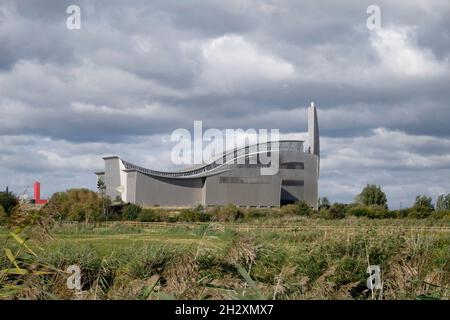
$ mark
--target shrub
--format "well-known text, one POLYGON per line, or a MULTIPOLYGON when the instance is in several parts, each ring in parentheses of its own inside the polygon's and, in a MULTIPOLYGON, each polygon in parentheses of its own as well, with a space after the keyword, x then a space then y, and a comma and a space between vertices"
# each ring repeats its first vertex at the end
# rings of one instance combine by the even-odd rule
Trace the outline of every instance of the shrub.
POLYGON ((183 209, 179 215, 178 216, 178 221, 193 222, 206 222, 211 220, 211 215, 205 212, 199 210, 193 209, 195 210, 189 209, 183 209))
POLYGON ((138 205, 134 204, 129 204, 125 206, 124 206, 122 210, 122 218, 125 220, 137 220, 138 216, 142 209, 143 208, 138 205))
POLYGON ((346 205, 344 204, 338 203, 334 203, 330 208, 328 211, 328 219, 340 219, 345 217, 346 205))
POLYGON ((296 205, 294 204, 289 204, 281 207, 281 211, 280 209, 282 215, 297 215, 298 213, 298 209, 296 205))
POLYGON ((330 214, 329 209, 323 209, 319 211, 319 213, 318 217, 324 219, 332 219, 330 214))
POLYGON ((269 213, 259 209, 249 209, 251 210, 247 210, 244 214, 245 215, 245 219, 251 220, 252 219, 256 219, 264 217, 266 217, 268 214, 269 213))
POLYGON ((392 212, 393 217, 400 218, 404 218, 408 217, 410 210, 411 209, 402 209, 393 211, 392 212))
POLYGON ((415 206, 409 209, 408 217, 410 218, 414 218, 421 219, 426 218, 431 216, 433 212, 428 208, 423 206, 415 206))
POLYGON ((431 217, 435 219, 450 219, 450 210, 448 211, 437 211, 432 213, 431 217))
POLYGON ((319 217, 323 219, 331 220, 336 219, 340 219, 345 217, 345 213, 339 210, 336 210, 333 206, 329 208, 331 209, 324 209, 320 211, 319 212, 319 217))
POLYGON ((300 201, 294 204, 290 204, 286 205, 281 208, 281 213, 284 215, 293 215, 310 216, 314 212, 312 208, 305 202, 304 201, 300 201))
POLYGON ((368 215, 367 216, 372 219, 376 219, 391 218, 393 215, 391 211, 387 210, 385 206, 377 205, 371 205, 367 207, 368 211, 368 215))
POLYGON ((367 217, 369 214, 369 210, 367 206, 357 205, 356 206, 352 206, 347 209, 346 213, 349 215, 360 217, 367 217))
POLYGON ((0 206, 2 206, 6 215, 9 216, 11 213, 13 208, 18 205, 19 201, 15 194, 12 193, 7 190, 3 192, 0 192, 0 206))
POLYGON ((219 221, 230 222, 234 221, 241 220, 244 218, 244 213, 239 208, 232 204, 229 204, 223 207, 215 207, 212 213, 215 218, 219 221))
POLYGON ((160 218, 158 214, 152 209, 147 209, 149 208, 145 209, 140 209, 142 210, 138 213, 137 220, 143 222, 156 222, 160 221, 160 218))
POLYGON ((92 203, 79 203, 72 206, 72 210, 68 213, 67 218, 72 221, 87 222, 85 223, 92 221, 97 221, 101 220, 102 216, 102 208, 92 203))
POLYGON ((296 203, 296 205, 298 209, 298 213, 299 215, 308 216, 312 214, 313 212, 312 208, 304 201, 300 201, 296 203))
POLYGON ((193 210, 197 212, 205 212, 205 209, 203 205, 202 204, 198 204, 193 210))

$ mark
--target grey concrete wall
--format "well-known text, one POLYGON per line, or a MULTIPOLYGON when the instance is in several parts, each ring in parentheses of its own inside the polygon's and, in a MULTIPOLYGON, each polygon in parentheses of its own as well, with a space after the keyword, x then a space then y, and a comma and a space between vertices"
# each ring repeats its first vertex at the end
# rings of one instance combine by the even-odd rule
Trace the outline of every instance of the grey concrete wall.
POLYGON ((116 198, 122 196, 118 191, 114 190, 121 185, 120 178, 120 162, 119 164, 120 159, 117 157, 108 157, 104 158, 105 164, 105 174, 106 194, 108 196, 115 202, 116 198))
POLYGON ((231 165, 231 170, 225 173, 207 178, 205 186, 205 205, 226 205, 231 203, 240 206, 249 206, 262 207, 279 206, 280 200, 280 185, 281 181, 280 177, 276 175, 270 176, 261 176, 258 168, 238 168, 234 165, 231 165))
POLYGON ((312 154, 305 154, 305 168, 304 172, 305 186, 305 191, 304 195, 305 197, 305 201, 314 208, 318 210, 318 171, 319 167, 318 163, 319 159, 318 157, 312 154))
POLYGON ((203 184, 204 178, 184 179, 172 179, 152 177, 138 172, 136 178, 136 186, 135 191, 137 204, 145 206, 156 206, 154 205, 173 207, 191 207, 202 203, 203 195, 203 184))
POLYGON ((137 182, 136 184, 137 174, 139 174, 135 171, 127 171, 126 174, 126 187, 127 189, 126 202, 136 203, 136 190, 137 182))
POLYGON ((318 157, 312 154, 287 151, 280 153, 280 164, 287 163, 304 163, 304 170, 292 169, 280 169, 279 174, 282 180, 304 181, 304 186, 282 186, 286 191, 294 196, 299 200, 303 200, 313 207, 317 209, 318 203, 318 157))

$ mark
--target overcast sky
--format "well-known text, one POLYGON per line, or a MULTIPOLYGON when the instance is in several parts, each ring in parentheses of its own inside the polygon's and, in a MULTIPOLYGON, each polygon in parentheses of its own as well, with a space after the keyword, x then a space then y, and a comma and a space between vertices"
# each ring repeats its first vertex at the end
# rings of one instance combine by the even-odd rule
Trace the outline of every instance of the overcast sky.
POLYGON ((92 173, 103 168, 102 156, 115 155, 144 166, 157 169, 170 169, 171 132, 177 128, 192 129, 194 120, 202 120, 205 128, 279 128, 284 137, 304 139, 307 128, 306 108, 312 100, 318 108, 322 155, 319 193, 333 201, 351 202, 366 183, 380 184, 387 194, 390 207, 409 206, 418 194, 436 195, 450 192, 450 5, 449 0, 339 1, 190 0, 114 1, 62 1, 0 0, 0 188, 9 187, 20 194, 37 179, 42 182, 44 196, 73 187, 96 188, 96 176, 92 173), (68 30, 66 9, 71 3, 81 7, 81 30, 68 30), (366 8, 373 3, 381 8, 381 30, 368 30, 366 8))

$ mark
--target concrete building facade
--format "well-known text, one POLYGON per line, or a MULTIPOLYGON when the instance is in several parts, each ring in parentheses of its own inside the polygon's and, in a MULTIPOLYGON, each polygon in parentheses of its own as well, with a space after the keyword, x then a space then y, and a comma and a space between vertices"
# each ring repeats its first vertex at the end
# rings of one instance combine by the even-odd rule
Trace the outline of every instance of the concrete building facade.
POLYGON ((105 171, 97 172, 98 179, 104 180, 106 187, 106 193, 111 199, 138 204, 144 206, 179 207, 191 207, 201 204, 205 206, 211 206, 232 204, 245 207, 276 207, 302 200, 315 209, 318 204, 318 183, 320 150, 318 125, 316 109, 313 104, 308 109, 308 148, 305 150, 303 141, 281 141, 277 143, 271 142, 256 145, 257 153, 249 152, 249 146, 229 151, 209 163, 191 169, 170 172, 147 169, 124 160, 116 156, 104 157, 105 171), (268 149, 272 157, 279 155, 279 169, 277 173, 272 175, 261 175, 261 168, 268 165, 262 164, 260 153, 268 149), (244 155, 245 163, 237 163, 238 156, 244 155))

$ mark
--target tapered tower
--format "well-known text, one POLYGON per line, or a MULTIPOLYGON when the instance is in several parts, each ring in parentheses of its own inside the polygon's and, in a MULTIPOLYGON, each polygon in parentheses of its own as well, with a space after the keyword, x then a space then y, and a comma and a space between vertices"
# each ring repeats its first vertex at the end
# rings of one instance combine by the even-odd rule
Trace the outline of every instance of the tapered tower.
POLYGON ((319 158, 318 161, 318 171, 319 173, 320 165, 320 150, 319 131, 317 114, 317 110, 313 102, 312 101, 310 107, 308 107, 308 139, 309 151, 310 153, 315 155, 319 158))

